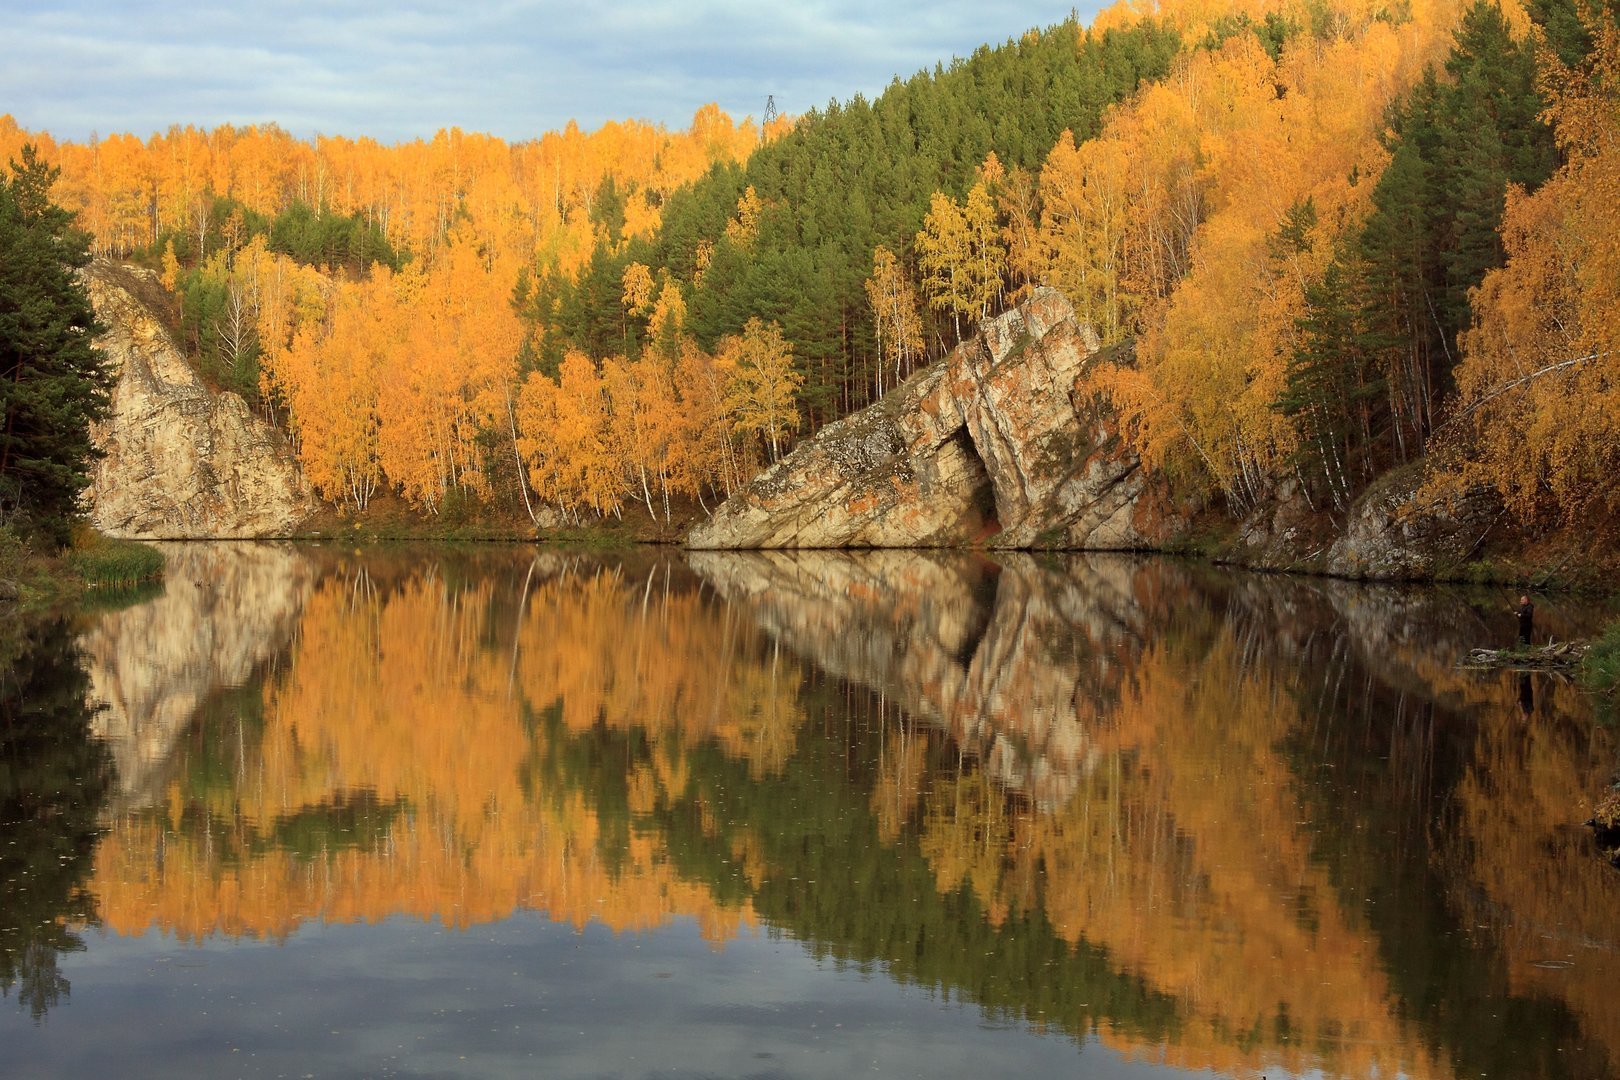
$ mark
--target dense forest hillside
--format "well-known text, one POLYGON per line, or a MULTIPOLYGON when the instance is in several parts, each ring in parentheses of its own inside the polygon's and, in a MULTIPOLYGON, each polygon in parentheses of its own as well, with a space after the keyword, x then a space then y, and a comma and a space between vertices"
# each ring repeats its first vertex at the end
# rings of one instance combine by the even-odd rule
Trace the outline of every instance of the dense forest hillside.
POLYGON ((1422 460, 1435 494, 1490 488, 1525 521, 1580 521, 1616 509, 1614 366, 1620 57, 1612 5, 1588 11, 1574 0, 1251 1, 1219 5, 1167 0, 1111 7, 1086 28, 1071 20, 895 82, 873 102, 858 98, 760 129, 706 108, 681 133, 635 122, 511 143, 458 130, 391 147, 363 138, 295 139, 276 128, 194 130, 61 143, 0 116, 0 154, 33 142, 64 175, 58 192, 105 253, 158 265, 178 300, 182 335, 205 371, 287 427, 317 491, 357 512, 383 489, 428 512, 480 505, 540 522, 622 514, 629 502, 666 521, 680 503, 712 507, 808 431, 866 405, 1038 283, 1059 287, 1106 343, 1134 341, 1130 363, 1099 365, 1083 388, 1116 409, 1124 434, 1149 467, 1241 516, 1291 481, 1320 512, 1343 512, 1380 474, 1422 460))

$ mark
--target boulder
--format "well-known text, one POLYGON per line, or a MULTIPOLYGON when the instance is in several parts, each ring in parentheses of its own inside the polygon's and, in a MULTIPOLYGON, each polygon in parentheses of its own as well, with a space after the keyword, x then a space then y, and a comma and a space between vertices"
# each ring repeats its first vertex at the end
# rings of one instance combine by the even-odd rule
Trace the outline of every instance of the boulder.
POLYGON ((284 435, 254 414, 238 394, 209 390, 189 366, 156 313, 139 296, 156 289, 155 274, 98 261, 86 271, 86 284, 98 317, 107 329, 99 341, 118 374, 107 419, 91 431, 104 456, 95 464, 85 498, 91 524, 108 535, 140 539, 257 537, 283 535, 314 511, 315 503, 284 435))
POLYGON ((1020 306, 982 324, 979 333, 887 395, 883 400, 815 433, 691 531, 686 544, 697 549, 987 546, 1128 549, 1152 546, 1174 530, 1174 522, 1160 513, 1143 513, 1146 485, 1139 461, 1117 438, 1110 416, 1076 388, 1099 347, 1094 329, 1076 319, 1066 299, 1054 289, 1039 289, 1020 306))
POLYGON ((1374 580, 1427 580, 1446 576, 1475 554, 1504 516, 1499 498, 1485 488, 1475 489, 1454 503, 1429 498, 1422 490, 1422 472, 1407 468, 1387 475, 1371 486, 1352 507, 1342 531, 1327 553, 1325 571, 1336 576, 1374 580))

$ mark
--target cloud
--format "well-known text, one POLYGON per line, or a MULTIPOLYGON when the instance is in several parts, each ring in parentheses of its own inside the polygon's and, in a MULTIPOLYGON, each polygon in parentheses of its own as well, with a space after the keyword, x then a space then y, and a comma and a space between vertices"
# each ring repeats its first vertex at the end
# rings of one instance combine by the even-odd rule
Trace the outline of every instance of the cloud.
POLYGON ((891 80, 1067 17, 1069 4, 1028 0, 1005 4, 808 2, 791 6, 724 0, 596 5, 556 0, 516 0, 478 5, 430 0, 323 2, 276 0, 249 5, 73 0, 44 7, 29 0, 0 0, 0 17, 8 26, 8 62, 0 71, 0 112, 10 111, 21 125, 72 139, 124 130, 143 135, 175 125, 276 122, 295 134, 369 135, 388 142, 426 136, 451 125, 518 140, 562 127, 571 118, 590 128, 612 119, 641 118, 683 128, 700 106, 713 101, 737 118, 760 115, 770 94, 782 112, 797 113, 860 93, 874 98, 891 80))

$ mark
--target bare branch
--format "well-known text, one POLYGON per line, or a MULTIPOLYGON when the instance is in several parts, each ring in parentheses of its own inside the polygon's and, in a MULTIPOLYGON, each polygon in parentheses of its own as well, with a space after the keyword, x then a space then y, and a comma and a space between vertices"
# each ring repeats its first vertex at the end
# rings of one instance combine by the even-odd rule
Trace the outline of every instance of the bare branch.
POLYGON ((1544 375, 1569 368, 1611 354, 1606 351, 1564 360, 1545 367, 1495 388, 1435 429, 1434 434, 1438 434, 1449 426, 1466 418, 1492 400, 1539 378, 1544 375))

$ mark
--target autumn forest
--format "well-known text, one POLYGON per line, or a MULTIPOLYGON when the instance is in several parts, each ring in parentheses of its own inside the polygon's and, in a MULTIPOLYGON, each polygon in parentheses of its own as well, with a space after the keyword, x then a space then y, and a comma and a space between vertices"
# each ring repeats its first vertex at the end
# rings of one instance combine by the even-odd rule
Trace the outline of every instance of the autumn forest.
POLYGON ((1620 509, 1620 358, 1620 38, 1613 5, 1572 0, 1244 0, 1118 3, 1085 27, 1072 20, 894 82, 872 102, 859 97, 763 128, 705 107, 682 132, 634 121, 510 142, 457 129, 390 146, 359 135, 297 138, 273 125, 59 141, 0 116, 0 155, 16 158, 26 143, 62 172, 53 197, 78 214, 98 254, 149 265, 172 296, 180 339, 202 372, 287 430, 312 486, 330 502, 358 514, 382 491, 429 515, 472 506, 539 523, 712 508, 807 433, 872 402, 1038 284, 1058 287, 1111 346, 1087 384, 1149 467, 1244 514, 1292 480, 1317 507, 1344 510, 1380 476, 1420 461, 1437 493, 1484 485, 1522 517, 1561 524, 1620 509))

